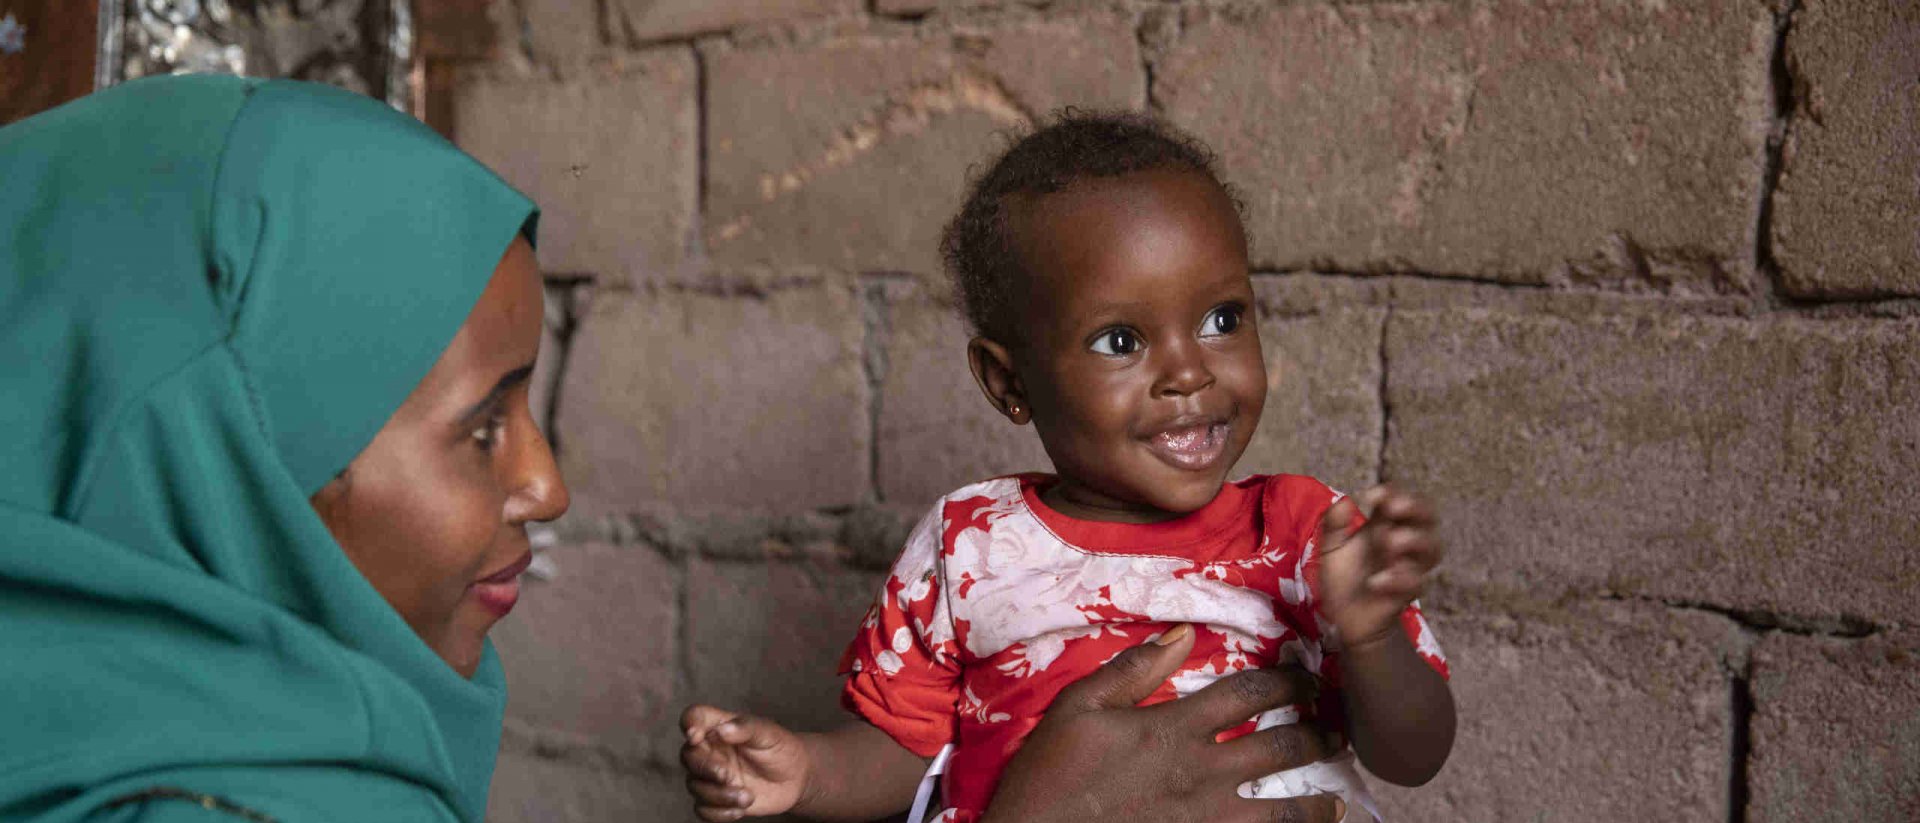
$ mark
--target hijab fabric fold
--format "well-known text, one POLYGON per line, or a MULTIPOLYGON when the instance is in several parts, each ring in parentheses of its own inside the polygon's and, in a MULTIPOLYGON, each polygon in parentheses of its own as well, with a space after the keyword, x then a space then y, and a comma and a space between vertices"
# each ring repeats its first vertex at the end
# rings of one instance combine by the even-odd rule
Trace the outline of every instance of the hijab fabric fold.
POLYGON ((367 444, 450 343, 517 231, 531 236, 535 207, 485 168, 412 119, 359 95, 311 84, 221 77, 171 77, 134 81, 0 130, 0 444, 0 820, 106 820, 157 792, 215 796, 279 820, 481 820, 499 736, 505 685, 491 645, 472 680, 460 677, 422 642, 349 562, 307 501, 367 444))

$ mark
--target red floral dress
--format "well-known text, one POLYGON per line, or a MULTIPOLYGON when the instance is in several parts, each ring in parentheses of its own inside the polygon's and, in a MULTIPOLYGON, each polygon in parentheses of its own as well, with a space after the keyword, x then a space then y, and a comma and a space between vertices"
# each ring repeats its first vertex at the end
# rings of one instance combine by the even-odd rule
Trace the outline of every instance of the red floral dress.
MULTIPOLYGON (((954 743, 942 788, 944 823, 975 820, 986 806, 1004 766, 1061 688, 1090 673, 1124 649, 1149 640, 1179 621, 1195 624, 1197 643, 1185 666, 1145 702, 1183 697, 1230 673, 1295 660, 1321 676, 1328 686, 1319 705, 1269 710, 1221 738, 1297 721, 1303 711, 1338 716, 1339 655, 1328 643, 1332 628, 1317 615, 1312 580, 1318 523, 1340 495, 1312 478, 1294 475, 1257 476, 1229 484, 1203 509, 1169 522, 1139 525, 1080 521, 1055 512, 1038 498, 1051 475, 1031 474, 999 478, 963 487, 938 501, 918 525, 841 663, 845 705, 913 752, 929 758, 954 743)), ((1337 790, 1353 805, 1374 810, 1349 755, 1262 778, 1240 787, 1242 795, 1272 798, 1337 790)), ((1402 624, 1422 657, 1445 677, 1448 666, 1416 603, 1402 614, 1402 624)))

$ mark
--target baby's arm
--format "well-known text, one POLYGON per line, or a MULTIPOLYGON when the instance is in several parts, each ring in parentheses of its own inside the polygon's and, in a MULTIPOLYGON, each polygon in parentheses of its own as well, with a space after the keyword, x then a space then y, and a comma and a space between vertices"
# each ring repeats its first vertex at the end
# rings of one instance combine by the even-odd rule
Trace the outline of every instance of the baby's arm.
POLYGON ((791 812, 814 820, 870 820, 907 809, 928 763, 871 725, 857 722, 827 733, 795 733, 772 721, 698 704, 687 709, 681 720, 686 739, 681 758, 688 773, 687 786, 695 801, 697 815, 705 821, 728 821, 791 812))
POLYGON ((1424 784, 1437 773, 1450 753, 1455 730, 1455 708, 1448 684, 1417 652, 1401 625, 1401 614, 1424 589, 1427 574, 1440 558, 1432 507, 1424 498, 1388 487, 1377 487, 1361 495, 1373 513, 1365 525, 1350 534, 1345 526, 1354 514, 1353 503, 1344 500, 1329 511, 1322 525, 1321 595, 1320 606, 1341 639, 1342 692, 1355 753, 1370 772, 1390 782, 1412 786, 1424 784))

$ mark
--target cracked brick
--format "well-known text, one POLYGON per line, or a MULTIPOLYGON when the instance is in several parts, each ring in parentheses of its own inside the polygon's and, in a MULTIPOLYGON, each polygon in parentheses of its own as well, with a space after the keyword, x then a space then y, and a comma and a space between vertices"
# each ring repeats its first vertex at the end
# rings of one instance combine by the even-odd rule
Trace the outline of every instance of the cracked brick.
POLYGON ((1610 603, 1539 604, 1507 614, 1429 612, 1435 633, 1450 659, 1459 720, 1455 746, 1447 765, 1430 784, 1412 789, 1371 781, 1387 820, 1516 822, 1656 819, 1700 823, 1725 823, 1728 811, 1731 668, 1743 660, 1746 642, 1732 622, 1708 615, 1667 610, 1657 606, 1610 603))
POLYGON ((1920 322, 1711 317, 1642 310, 1624 299, 1609 313, 1560 317, 1477 308, 1395 311, 1388 325, 1389 476, 1428 491, 1437 501, 1452 554, 1443 574, 1453 584, 1543 592, 1617 593, 1815 619, 1861 617, 1898 621, 1919 619, 1920 557, 1912 551, 1913 518, 1897 503, 1916 494, 1913 466, 1920 465, 1920 423, 1908 412, 1920 399, 1920 365, 1909 355, 1920 342, 1920 322))
POLYGON ((1064 105, 1127 107, 1140 106, 1144 80, 1130 17, 1115 10, 917 31, 889 25, 842 31, 800 43, 768 45, 706 44, 708 91, 706 242, 711 257, 723 263, 813 264, 848 271, 938 272, 938 233, 961 203, 968 166, 985 161, 1004 144, 995 135, 1024 126, 1032 117, 1064 105))
POLYGON ((1754 650, 1753 677, 1752 755, 1749 768, 1751 800, 1746 819, 1755 823, 1819 820, 1920 820, 1920 672, 1920 632, 1908 631, 1859 640, 1770 635, 1754 650))
POLYGON ((1652 279, 1651 288, 1706 292, 1747 289, 1751 281, 1754 219, 1764 158, 1768 61, 1773 28, 1770 9, 1756 0, 1714 0, 1684 4, 1564 3, 1546 7, 1522 3, 1291 4, 1187 10, 1182 35, 1155 64, 1156 96, 1170 117, 1211 143, 1248 202, 1256 265, 1284 270, 1419 271, 1516 281, 1652 279))
POLYGON ((1778 185, 1774 194, 1773 249, 1787 292, 1801 297, 1856 297, 1886 295, 1920 295, 1920 238, 1915 216, 1920 210, 1920 128, 1920 8, 1913 4, 1847 0, 1808 0, 1793 17, 1785 45, 1796 97, 1778 185))
POLYGON ((677 688, 674 662, 679 654, 679 576, 671 562, 647 546, 563 545, 544 552, 558 570, 553 580, 523 579, 523 598, 514 612, 491 632, 508 675, 510 721, 587 742, 634 759, 645 759, 662 738, 673 738, 682 697, 677 688))
POLYGON ((695 217, 698 181, 695 73, 691 51, 672 48, 598 63, 558 77, 516 75, 495 69, 464 72, 457 90, 455 136, 459 144, 541 205, 539 256, 544 269, 551 273, 597 275, 613 282, 674 272, 685 257, 695 217))
POLYGON ((560 461, 573 490, 577 515, 619 513, 652 503, 756 507, 790 511, 851 504, 868 498, 869 392, 860 366, 863 335, 853 291, 844 284, 816 280, 774 287, 762 294, 718 294, 671 288, 626 292, 599 291, 574 337, 556 423, 564 447, 560 461))

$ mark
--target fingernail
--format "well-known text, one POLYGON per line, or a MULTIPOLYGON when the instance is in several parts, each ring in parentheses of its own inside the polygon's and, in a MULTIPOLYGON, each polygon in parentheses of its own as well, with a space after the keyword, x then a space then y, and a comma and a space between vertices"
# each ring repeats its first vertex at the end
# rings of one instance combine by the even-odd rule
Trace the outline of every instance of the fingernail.
POLYGON ((1153 641, 1156 646, 1168 646, 1186 637, 1192 631, 1190 623, 1182 623, 1172 629, 1167 631, 1153 641))
POLYGON ((1342 798, 1336 796, 1334 800, 1336 813, 1336 821, 1344 821, 1346 814, 1346 804, 1342 798))

